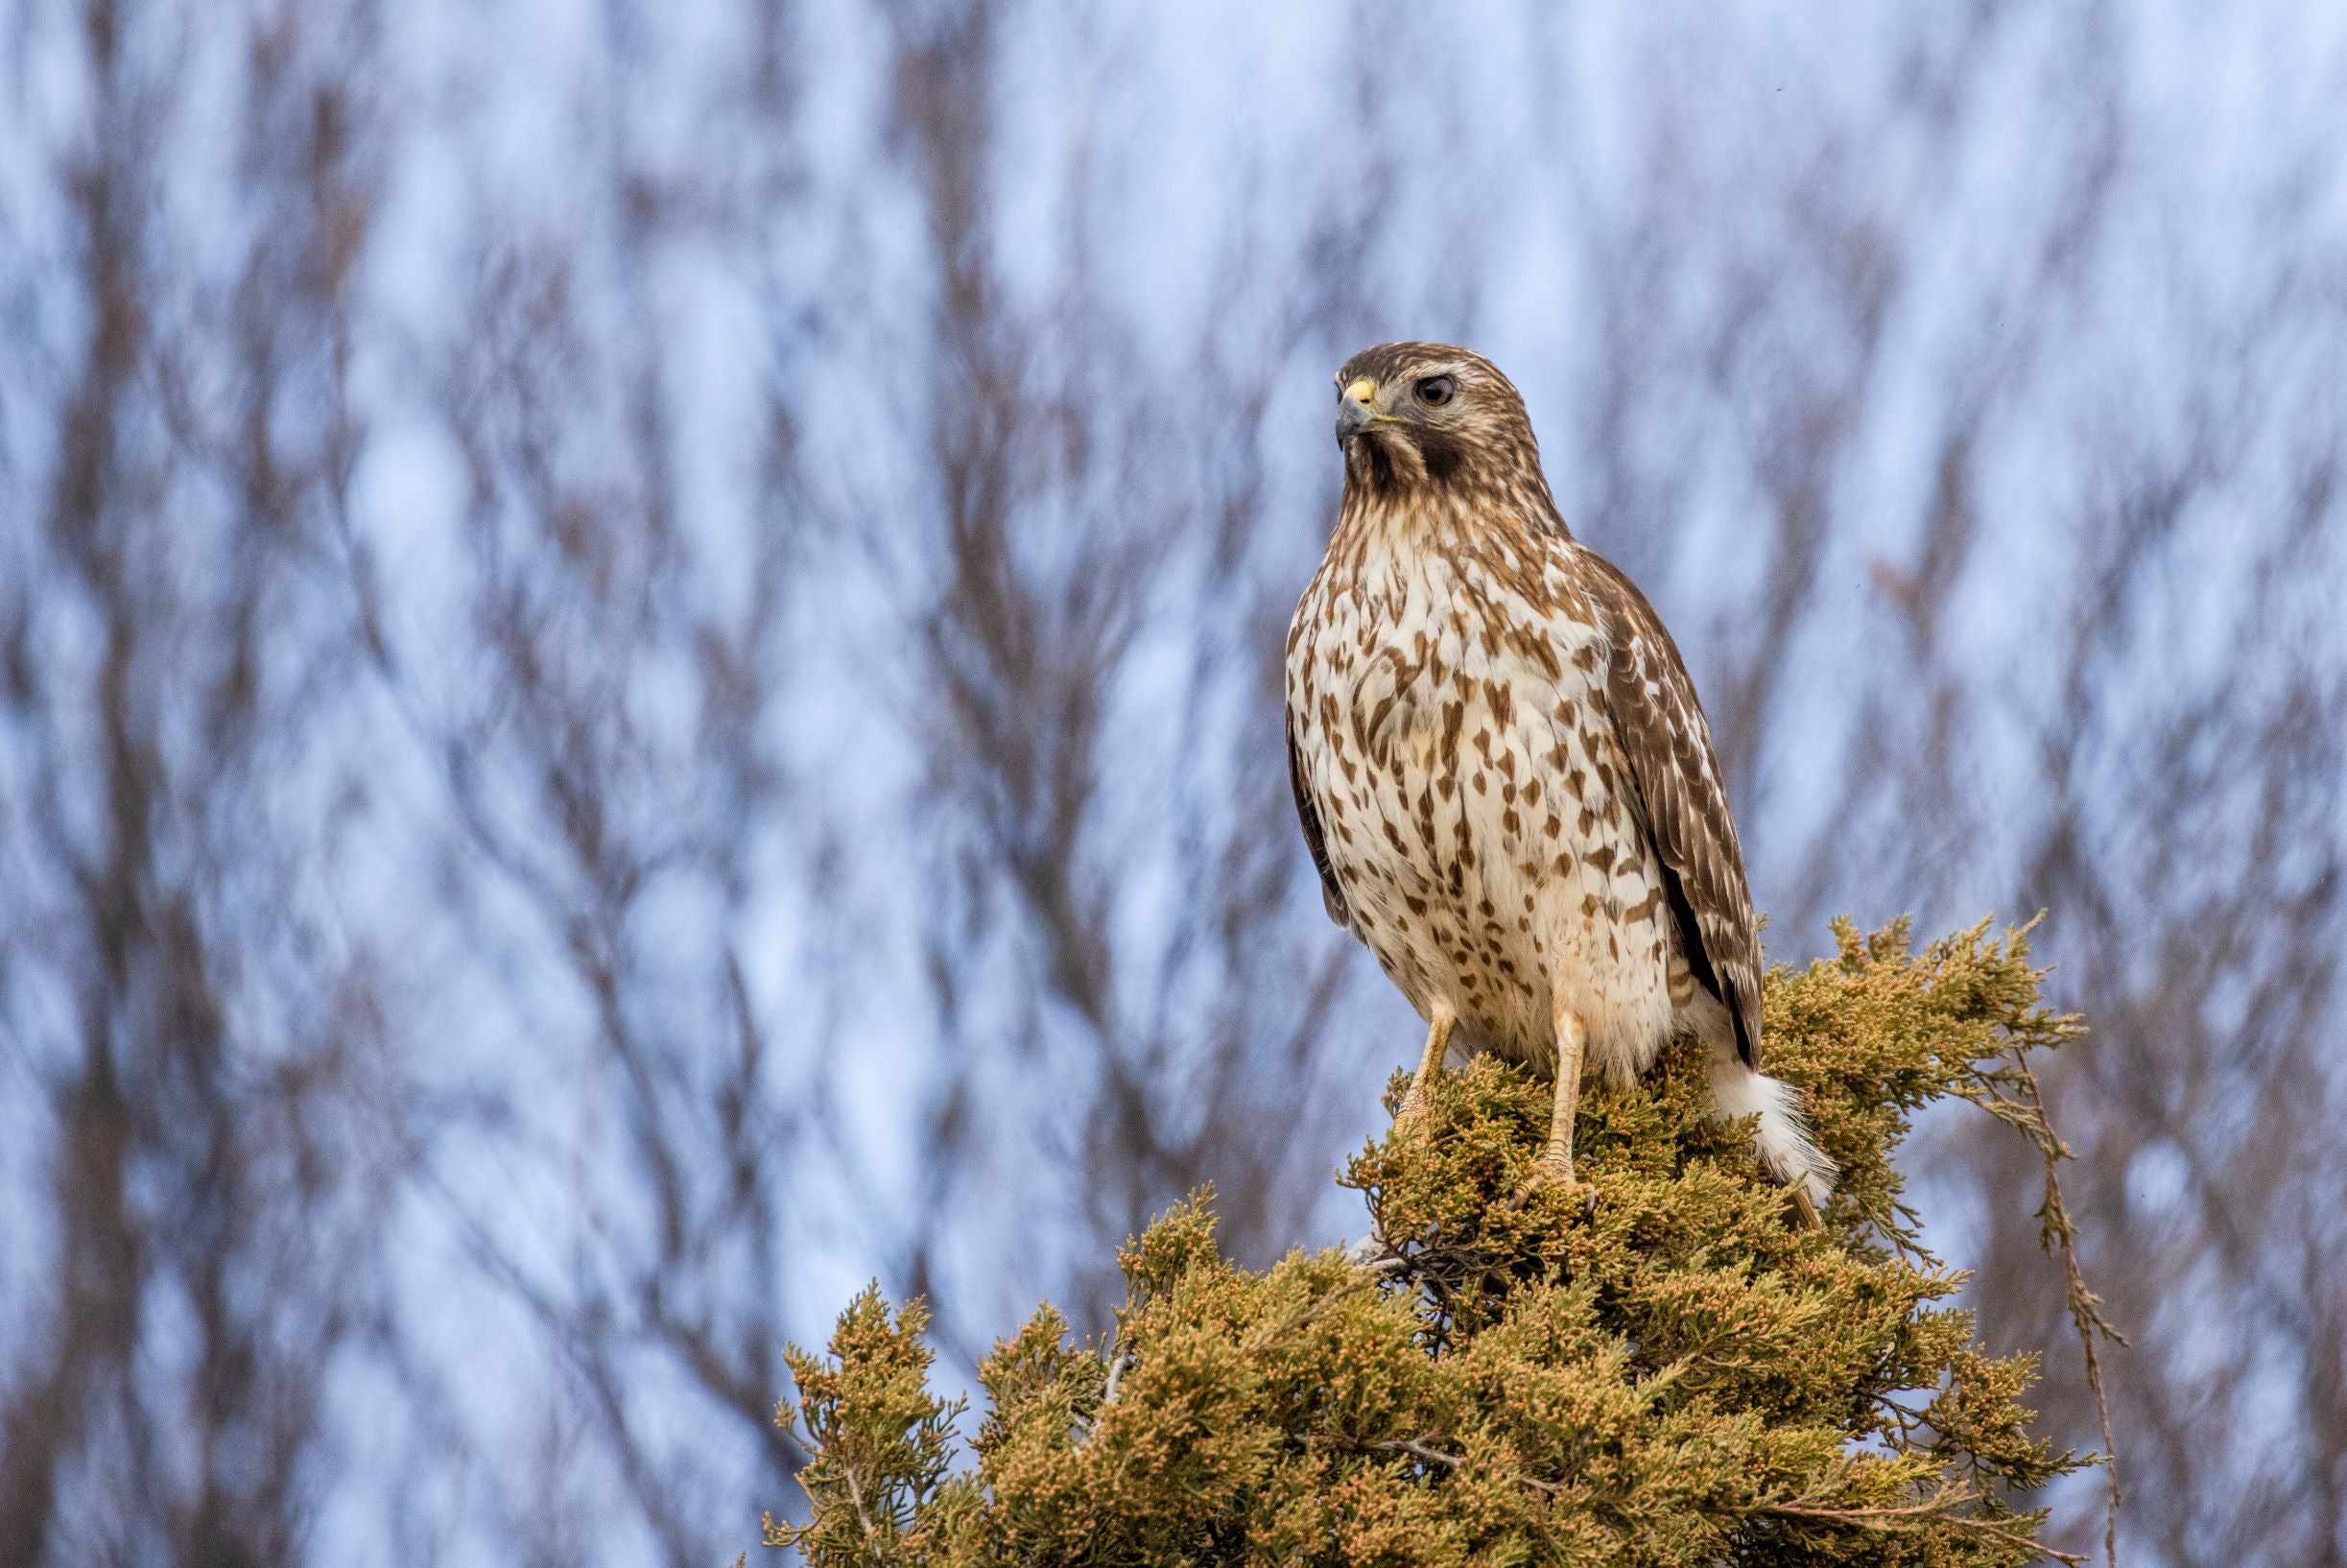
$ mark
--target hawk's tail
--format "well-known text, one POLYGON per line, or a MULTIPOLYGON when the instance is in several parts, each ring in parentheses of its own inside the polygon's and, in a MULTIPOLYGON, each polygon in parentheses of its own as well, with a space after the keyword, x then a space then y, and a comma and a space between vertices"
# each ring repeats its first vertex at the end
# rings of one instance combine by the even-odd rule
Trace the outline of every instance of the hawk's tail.
POLYGON ((1728 1121, 1758 1116, 1755 1148, 1763 1166, 1794 1190, 1808 1219, 1825 1203, 1831 1192, 1837 1167, 1812 1141, 1800 1110, 1798 1092, 1781 1081, 1752 1071, 1732 1051, 1713 1048, 1709 1064, 1717 1117, 1728 1121))

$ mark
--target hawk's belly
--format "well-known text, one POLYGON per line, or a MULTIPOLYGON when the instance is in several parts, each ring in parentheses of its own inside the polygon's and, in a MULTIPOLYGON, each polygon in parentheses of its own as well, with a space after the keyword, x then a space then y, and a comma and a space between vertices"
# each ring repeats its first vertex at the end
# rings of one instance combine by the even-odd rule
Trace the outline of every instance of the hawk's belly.
POLYGON ((1574 656, 1600 640, 1599 628, 1552 616, 1543 633, 1550 657, 1511 649, 1456 607, 1459 595, 1429 596, 1441 610, 1420 606, 1410 584, 1376 617, 1339 602, 1290 663, 1290 701, 1330 858, 1362 938, 1423 1015, 1446 1002, 1459 1018, 1461 1043, 1546 1067, 1553 1060, 1556 1010, 1577 1011, 1588 1031, 1588 1062, 1619 1078, 1644 1070, 1694 997, 1654 854, 1623 791, 1627 787, 1600 688, 1589 675, 1603 659, 1574 656))

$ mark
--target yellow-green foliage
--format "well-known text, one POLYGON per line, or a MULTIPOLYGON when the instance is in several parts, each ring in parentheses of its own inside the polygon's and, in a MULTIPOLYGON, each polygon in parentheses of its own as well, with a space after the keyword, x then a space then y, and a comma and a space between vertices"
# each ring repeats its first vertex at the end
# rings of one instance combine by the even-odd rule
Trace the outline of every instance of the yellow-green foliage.
POLYGON ((1695 1054, 1676 1051, 1638 1086, 1585 1095, 1577 1138, 1593 1206, 1546 1190, 1520 1206, 1511 1200, 1545 1134, 1549 1089, 1490 1059, 1446 1078, 1426 1137, 1389 1136, 1353 1158, 1343 1181, 1363 1193, 1387 1251, 1366 1268, 1335 1251, 1292 1254, 1264 1273, 1236 1268, 1219 1253, 1204 1196, 1172 1210, 1121 1254, 1130 1293, 1110 1346, 1077 1346, 1049 1306, 987 1358, 972 1463, 949 1466, 948 1433, 962 1411, 928 1394, 917 1302, 892 1320, 875 1290, 850 1306, 824 1359, 793 1350, 798 1425, 813 1444, 809 1524, 768 1531, 815 1564, 1588 1564, 2013 1563, 2039 1556, 2025 1494, 2080 1462, 2029 1437, 2021 1403, 2033 1361, 1975 1348, 1968 1315, 1945 1305, 1958 1282, 1917 1245, 1889 1157, 1915 1108, 1951 1094, 1995 1103, 2018 1047, 2058 1045, 2072 1026, 2041 1010, 2022 934, 1993 938, 1983 924, 1911 957, 1903 926, 1865 939, 1843 928, 1839 960, 1772 976, 1766 1018, 1770 1068, 1806 1090, 1817 1137, 1844 1173, 1823 1230, 1793 1229, 1785 1194, 1760 1177, 1744 1128, 1713 1127, 1695 1054))

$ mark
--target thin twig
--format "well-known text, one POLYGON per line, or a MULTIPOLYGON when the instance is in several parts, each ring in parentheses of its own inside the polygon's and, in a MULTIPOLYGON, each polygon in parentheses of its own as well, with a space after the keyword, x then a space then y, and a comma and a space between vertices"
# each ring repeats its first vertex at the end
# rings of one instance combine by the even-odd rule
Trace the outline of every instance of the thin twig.
POLYGON ((2089 1387, 2097 1404, 2107 1481, 2104 1546, 2108 1568, 2116 1568, 2116 1529, 2123 1493, 2117 1458, 2116 1441, 2096 1341, 2103 1337, 2123 1347, 2128 1342, 2101 1311, 2100 1298, 2087 1286, 2077 1254, 2075 1226, 2068 1212, 2059 1177, 2058 1162, 2073 1155, 2051 1126, 2041 1085, 2022 1045, 2009 1043, 2002 1055, 2011 1065, 1993 1073, 1975 1071, 1971 1084, 1961 1090, 1994 1117, 2029 1138, 2044 1162, 2044 1196, 2040 1205, 2041 1246, 2050 1252, 2058 1248, 2064 1270, 2066 1304, 2080 1344, 2089 1387), (2012 1090, 2011 1097, 1998 1091, 2000 1083, 2012 1090))
POLYGON ((1401 1452, 1457 1470, 1464 1465, 1464 1459, 1434 1448, 1417 1439, 1397 1439, 1373 1442, 1366 1446, 1379 1451, 1401 1452))
POLYGON ((1905 1531, 1943 1525, 1982 1534, 2047 1559, 2076 1565, 2087 1560, 2083 1556, 2065 1553, 1997 1522, 1947 1512, 1947 1501, 1935 1501, 1905 1508, 1830 1509, 1789 1503, 1764 1505, 1756 1511, 1774 1516, 1845 1524, 1884 1531, 1905 1531))
POLYGON ((2039 1123, 2048 1135, 2040 1145, 2045 1164, 2044 1235, 2058 1242, 2065 1271, 2067 1303, 2082 1349, 2087 1379, 2098 1407, 2108 1484, 2106 1507, 2105 1551, 2109 1568, 2116 1568, 2116 1526, 2123 1494, 2109 1407, 2095 1342, 2099 1333, 2123 1345, 2126 1342, 2101 1313, 2099 1299, 2088 1287, 2077 1260, 2074 1226, 2068 1214, 2057 1172, 2058 1161, 2070 1152, 2051 1132, 2041 1087, 2023 1051, 2013 1052, 2014 1062, 2027 1087, 2039 1123))
POLYGON ((856 1476, 856 1467, 852 1462, 842 1466, 842 1472, 865 1534, 868 1538, 878 1532, 865 1507, 856 1476))
MULTIPOLYGON (((1462 1456, 1454 1455, 1434 1447, 1418 1439, 1388 1439, 1363 1443, 1355 1442, 1349 1446, 1378 1452, 1405 1453, 1454 1471, 1463 1468, 1466 1462, 1462 1456)), ((1562 1495, 1564 1487, 1527 1474, 1520 1473, 1512 1477, 1515 1481, 1553 1498, 1562 1495)))

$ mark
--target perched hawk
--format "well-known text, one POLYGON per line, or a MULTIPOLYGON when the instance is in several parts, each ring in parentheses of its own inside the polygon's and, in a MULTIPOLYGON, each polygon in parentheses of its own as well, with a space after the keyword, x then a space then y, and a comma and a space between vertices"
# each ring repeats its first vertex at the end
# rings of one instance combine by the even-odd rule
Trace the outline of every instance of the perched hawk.
POLYGON ((1572 1139, 1581 1071, 1594 1066, 1620 1081, 1643 1072, 1671 1036, 1694 1033, 1708 1045, 1716 1109, 1726 1119, 1758 1114, 1758 1152, 1813 1223, 1834 1169, 1808 1138, 1791 1089, 1761 1073, 1762 974, 1746 877, 1706 722, 1681 657, 1651 606, 1624 574, 1573 538, 1551 497, 1521 395, 1491 363, 1457 346, 1401 342, 1364 350, 1339 371, 1336 428, 1346 468, 1340 514, 1323 562, 1299 604, 1286 647, 1287 738, 1295 801, 1332 917, 1357 934, 1430 1025, 1423 1059, 1402 1116, 1415 1119, 1449 1048, 1495 1052, 1555 1076, 1552 1133, 1534 1179, 1575 1186, 1572 1139))

